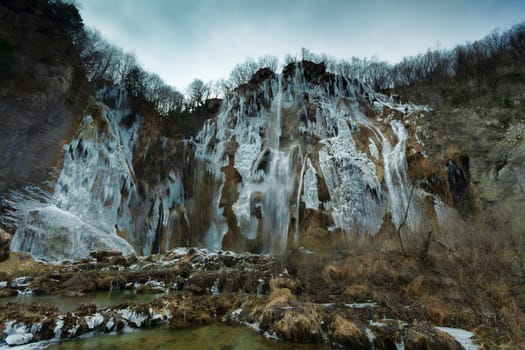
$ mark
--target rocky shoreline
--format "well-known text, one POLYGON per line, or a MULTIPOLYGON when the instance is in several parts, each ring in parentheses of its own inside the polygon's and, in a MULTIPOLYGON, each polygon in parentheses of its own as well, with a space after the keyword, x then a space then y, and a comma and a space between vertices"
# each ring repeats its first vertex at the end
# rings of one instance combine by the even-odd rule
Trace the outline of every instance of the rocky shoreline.
MULTIPOLYGON (((208 253, 205 249, 175 249, 164 255, 154 255, 147 257, 124 256, 117 252, 98 251, 86 259, 54 265, 41 263, 31 269, 32 273, 22 276, 20 271, 0 275, 0 296, 5 297, 19 294, 54 295, 70 298, 98 291, 131 290, 135 293, 163 293, 160 297, 144 303, 126 302, 115 306, 97 307, 95 303, 81 304, 72 312, 60 312, 57 306, 46 304, 26 304, 10 302, 0 304, 0 331, 3 335, 1 344, 18 345, 45 340, 68 339, 92 334, 96 335, 164 324, 177 328, 221 322, 233 325, 246 325, 269 337, 289 342, 327 344, 332 346, 365 349, 443 349, 464 349, 453 337, 425 322, 416 321, 409 307, 404 310, 391 309, 384 301, 368 300, 358 293, 324 294, 309 290, 279 258, 265 255, 235 254, 230 252, 208 253)), ((295 253, 305 258, 314 253, 300 251, 295 253)))

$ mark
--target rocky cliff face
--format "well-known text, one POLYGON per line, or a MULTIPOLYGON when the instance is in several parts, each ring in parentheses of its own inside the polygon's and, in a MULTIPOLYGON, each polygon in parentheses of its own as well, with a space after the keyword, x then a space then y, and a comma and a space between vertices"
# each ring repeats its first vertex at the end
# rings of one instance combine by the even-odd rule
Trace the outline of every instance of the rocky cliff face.
POLYGON ((428 159, 424 144, 419 139, 419 120, 426 117, 427 108, 400 104, 355 81, 347 81, 326 72, 323 64, 304 62, 287 66, 280 76, 261 70, 249 84, 240 87, 235 96, 224 103, 223 110, 215 121, 210 121, 196 139, 196 157, 214 179, 207 191, 214 210, 205 218, 209 223, 205 241, 209 248, 247 249, 265 252, 283 252, 286 248, 300 245, 317 248, 362 235, 372 235, 401 225, 406 219, 407 228, 414 230, 424 221, 440 218, 444 207, 454 207, 459 192, 469 193, 466 166, 455 159, 447 159, 445 163, 428 159))
POLYGON ((8 233, 1 229, 0 230, 0 262, 8 259, 9 258, 10 248, 11 237, 8 233))
POLYGON ((400 226, 416 231, 422 222, 442 221, 450 207, 466 212, 476 206, 470 179, 479 185, 482 199, 494 200, 523 191, 522 127, 513 125, 505 132, 485 133, 483 128, 498 129, 502 121, 478 123, 472 130, 480 130, 474 143, 465 129, 468 118, 446 119, 424 107, 407 104, 373 91, 368 86, 327 73, 323 64, 304 62, 288 65, 280 75, 263 68, 223 102, 219 113, 207 122, 195 138, 164 120, 119 87, 104 87, 96 94, 86 86, 78 56, 66 32, 45 3, 1 1, 0 12, 0 55, 2 79, 0 83, 0 141, 4 151, 0 155, 0 192, 12 190, 2 205, 1 224, 14 234, 12 249, 26 251, 41 258, 56 260, 82 257, 97 249, 111 249, 142 254, 158 253, 180 245, 189 245, 277 254, 291 247, 323 248, 364 235, 391 234, 400 226), (492 152, 487 163, 481 160, 485 151, 492 152), (497 147, 489 147, 496 138, 497 147))
POLYGON ((123 89, 114 86, 99 90, 100 103, 84 120, 77 134, 65 148, 64 165, 53 192, 49 194, 31 190, 29 196, 20 196, 12 201, 14 219, 19 224, 11 247, 43 258, 60 259, 81 257, 96 249, 113 249, 144 254, 161 252, 179 245, 199 245, 213 250, 226 249, 279 253, 290 247, 304 246, 316 249, 360 236, 391 232, 404 223, 409 230, 416 230, 423 221, 439 221, 446 209, 455 207, 457 196, 469 193, 466 165, 457 159, 434 161, 427 156, 424 144, 419 140, 420 124, 428 110, 422 107, 400 104, 356 81, 347 81, 326 72, 323 64, 304 62, 290 65, 279 75, 263 69, 247 84, 238 88, 235 94, 224 102, 217 117, 209 120, 195 139, 181 140, 164 135, 158 120, 145 113, 138 114, 123 89))
POLYGON ((98 90, 98 102, 92 105, 73 138, 64 148, 63 166, 52 191, 31 185, 18 191, 12 191, 5 201, 9 209, 3 220, 7 223, 13 223, 16 232, 12 245, 13 250, 29 252, 42 259, 60 260, 86 256, 91 251, 101 249, 118 250, 127 253, 149 254, 163 252, 168 248, 184 245, 203 245, 199 235, 190 235, 185 205, 186 189, 193 176, 193 155, 190 143, 166 133, 165 125, 171 121, 161 119, 152 109, 127 94, 123 87, 109 86, 98 90))
POLYGON ((480 198, 484 203, 491 204, 503 201, 517 201, 523 203, 525 199, 525 121, 522 114, 517 111, 496 107, 488 108, 481 107, 477 108, 456 108, 444 111, 438 111, 433 116, 433 146, 440 152, 462 152, 469 160, 469 164, 471 180, 477 189, 480 198), (442 149, 444 144, 449 146, 447 150, 442 149))
POLYGON ((0 192, 27 183, 37 184, 53 178, 52 168, 60 164, 62 147, 71 137, 78 128, 88 96, 79 58, 70 39, 58 23, 46 4, 34 1, 0 1, 0 150, 0 192))
POLYGON ((400 89, 400 94, 406 99, 420 103, 428 103, 435 107, 421 127, 421 139, 426 144, 428 152, 432 159, 462 158, 464 163, 468 163, 470 181, 480 201, 480 205, 491 205, 509 201, 512 206, 522 205, 525 200, 525 141, 525 120, 524 116, 525 94, 523 81, 502 76, 496 90, 489 92, 475 90, 470 98, 460 102, 454 101, 474 88, 467 86, 445 86, 445 96, 448 90, 452 96, 444 97, 438 86, 417 86, 400 89))

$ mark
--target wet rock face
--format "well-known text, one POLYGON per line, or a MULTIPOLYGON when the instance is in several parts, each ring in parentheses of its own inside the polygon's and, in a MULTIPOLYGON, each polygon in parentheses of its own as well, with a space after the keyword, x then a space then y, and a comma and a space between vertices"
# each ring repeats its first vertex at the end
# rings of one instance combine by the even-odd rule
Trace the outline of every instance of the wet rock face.
MULTIPOLYGON (((13 218, 17 225, 14 242, 14 250, 28 252, 42 259, 53 260, 73 259, 87 256, 92 249, 118 250, 127 254, 134 252, 141 254, 161 253, 174 246, 203 244, 202 238, 209 228, 199 226, 208 208, 211 212, 212 189, 207 189, 199 179, 209 178, 206 173, 194 168, 192 146, 164 135, 155 118, 149 114, 139 115, 135 113, 123 88, 101 88, 98 93, 104 103, 99 103, 84 119, 75 137, 65 148, 62 171, 55 185, 54 193, 46 193, 34 188, 28 188, 27 195, 18 193, 11 200, 13 218), (31 201, 38 196, 38 209, 31 201), (193 216, 187 214, 186 207, 192 210, 193 216), (210 198, 202 195, 210 192, 210 198)), ((216 185, 212 178, 210 186, 216 185)))
MULTIPOLYGON (((300 68, 303 72, 304 78, 309 82, 315 81, 319 82, 320 79, 327 76, 331 75, 326 72, 326 66, 323 62, 317 63, 311 61, 303 60, 300 64, 300 68)), ((293 76, 298 68, 298 64, 292 63, 288 65, 283 69, 283 76, 293 76)))
MULTIPOLYGON (((460 183, 460 176, 450 178, 456 183, 451 190, 443 161, 428 161, 425 146, 418 137, 420 119, 424 118, 425 108, 397 103, 388 97, 374 92, 367 86, 327 73, 324 65, 305 61, 288 65, 281 74, 271 74, 267 71, 259 71, 249 83, 240 87, 234 95, 224 101, 222 110, 214 121, 209 121, 195 140, 195 159, 207 172, 205 177, 213 177, 215 186, 205 193, 212 196, 211 209, 200 222, 206 222, 204 241, 209 249, 223 248, 256 252, 280 253, 291 247, 303 246, 313 249, 325 248, 356 235, 376 235, 384 225, 384 217, 398 227, 408 206, 407 227, 412 230, 428 218, 435 220, 438 207, 456 206, 450 192, 461 191, 461 196, 469 192, 468 185, 460 183)), ((203 177, 195 183, 204 183, 203 177)), ((461 180, 468 182, 466 175, 461 180)))
POLYGON ((16 3, 0 2, 0 76, 0 137, 0 165, 0 193, 19 184, 40 182, 49 179, 52 167, 60 164, 62 146, 68 142, 78 127, 87 98, 85 82, 82 77, 80 60, 70 40, 50 13, 48 6, 28 1, 21 1, 16 3))
POLYGON ((478 194, 482 203, 490 205, 508 200, 511 207, 522 206, 525 199, 525 184, 523 163, 525 165, 525 126, 522 107, 525 103, 525 98, 522 81, 510 79, 502 73, 495 90, 475 91, 466 85, 460 87, 445 86, 446 93, 434 84, 420 84, 416 86, 398 89, 403 99, 431 105, 434 109, 427 120, 428 126, 422 129, 422 140, 427 146, 433 158, 441 158, 446 160, 455 152, 469 156, 470 181, 478 194), (513 102, 507 105, 498 99, 508 99, 513 102))
POLYGON ((9 257, 10 248, 11 236, 6 232, 0 228, 0 262, 8 259, 9 257))
POLYGON ((477 107, 469 107, 453 108, 445 106, 431 113, 427 121, 428 125, 421 136, 434 158, 453 159, 457 166, 465 168, 463 160, 468 156, 468 181, 473 185, 483 204, 491 204, 507 200, 523 202, 525 198, 525 184, 523 163, 525 165, 525 126, 523 122, 522 113, 517 109, 477 107))

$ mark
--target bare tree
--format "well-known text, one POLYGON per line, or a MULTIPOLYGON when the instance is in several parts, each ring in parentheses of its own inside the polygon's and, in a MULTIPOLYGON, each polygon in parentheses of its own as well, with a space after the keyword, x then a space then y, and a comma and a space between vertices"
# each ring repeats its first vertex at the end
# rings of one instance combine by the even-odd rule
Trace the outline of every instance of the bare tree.
POLYGON ((210 93, 210 86, 200 79, 194 79, 189 85, 186 89, 186 92, 188 96, 188 100, 189 108, 192 109, 203 105, 205 101, 209 99, 210 93))
POLYGON ((139 98, 145 98, 145 83, 146 75, 144 71, 138 66, 134 66, 126 76, 124 79, 126 90, 132 95, 139 98))
POLYGON ((508 34, 508 38, 510 54, 517 68, 521 70, 525 70, 525 22, 514 26, 509 30, 508 34))
POLYGON ((402 220, 396 230, 397 234, 400 244, 402 250, 403 256, 407 256, 403 241, 401 231, 402 228, 405 224, 408 218, 409 209, 410 209, 411 202, 415 188, 414 184, 411 189, 409 197, 407 202, 407 206, 402 220))
POLYGON ((276 72, 278 68, 279 62, 278 58, 275 56, 270 55, 266 55, 261 57, 258 59, 258 69, 263 68, 268 68, 274 72, 276 72))
POLYGON ((236 65, 230 74, 230 79, 236 86, 247 83, 251 78, 255 72, 259 69, 259 66, 253 59, 249 58, 243 62, 236 65))
POLYGON ((376 91, 383 88, 388 88, 392 87, 391 71, 388 63, 376 60, 378 58, 372 58, 366 68, 367 82, 371 84, 376 91))
POLYGON ((287 65, 291 63, 293 63, 298 61, 297 56, 293 56, 289 54, 287 54, 284 59, 284 64, 287 65))
POLYGON ((220 95, 221 95, 225 98, 227 98, 231 97, 233 92, 235 88, 235 84, 230 80, 225 79, 221 79, 215 82, 215 83, 220 95))
POLYGON ((115 65, 113 79, 116 83, 121 84, 124 82, 124 79, 131 70, 134 67, 138 65, 135 55, 130 53, 126 53, 122 52, 118 60, 115 65))

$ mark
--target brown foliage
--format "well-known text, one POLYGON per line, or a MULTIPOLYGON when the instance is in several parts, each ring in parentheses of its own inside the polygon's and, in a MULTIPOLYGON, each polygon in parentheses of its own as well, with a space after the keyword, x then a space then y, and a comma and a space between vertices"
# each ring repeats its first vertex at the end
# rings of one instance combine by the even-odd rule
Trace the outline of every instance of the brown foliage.
POLYGON ((405 236, 406 256, 402 254, 399 245, 392 237, 361 239, 349 242, 337 253, 309 255, 307 259, 291 253, 287 259, 288 268, 292 265, 304 292, 303 298, 331 295, 347 302, 375 301, 403 320, 424 319, 436 324, 473 330, 483 344, 490 347, 500 345, 516 346, 525 343, 525 333, 521 325, 525 323, 525 273, 523 268, 525 259, 525 240, 523 219, 518 206, 510 204, 496 207, 467 219, 449 218, 449 225, 429 228, 405 236))

